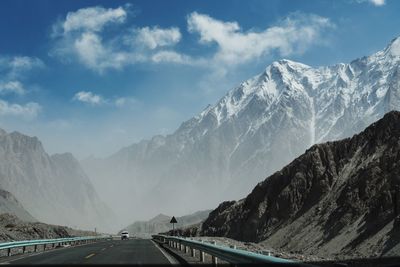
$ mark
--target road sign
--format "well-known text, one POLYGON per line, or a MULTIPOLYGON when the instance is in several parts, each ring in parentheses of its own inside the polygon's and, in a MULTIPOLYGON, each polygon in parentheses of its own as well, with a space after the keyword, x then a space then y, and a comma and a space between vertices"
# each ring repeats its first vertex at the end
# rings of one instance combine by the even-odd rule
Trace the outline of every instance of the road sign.
POLYGON ((177 221, 175 217, 173 216, 170 222, 170 223, 175 224, 173 223, 177 223, 177 221))

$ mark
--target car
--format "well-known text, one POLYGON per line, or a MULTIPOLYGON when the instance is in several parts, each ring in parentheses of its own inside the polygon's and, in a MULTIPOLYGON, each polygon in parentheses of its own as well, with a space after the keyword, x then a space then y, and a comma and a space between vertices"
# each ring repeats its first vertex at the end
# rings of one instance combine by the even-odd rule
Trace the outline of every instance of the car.
POLYGON ((129 233, 126 231, 122 231, 121 234, 121 240, 128 240, 129 238, 129 233))

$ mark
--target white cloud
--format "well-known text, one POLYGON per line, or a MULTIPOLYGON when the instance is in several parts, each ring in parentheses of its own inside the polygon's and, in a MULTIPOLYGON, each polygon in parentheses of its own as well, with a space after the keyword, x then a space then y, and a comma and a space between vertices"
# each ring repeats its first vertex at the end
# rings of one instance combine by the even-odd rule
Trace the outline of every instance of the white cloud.
POLYGON ((13 93, 20 95, 24 94, 27 91, 24 85, 23 81, 28 78, 31 71, 38 69, 44 68, 45 64, 39 59, 35 57, 19 56, 13 56, 15 57, 7 56, 0 56, 0 94, 4 94, 13 93))
POLYGON ((128 105, 132 105, 137 103, 137 100, 135 98, 129 97, 118 97, 114 102, 115 106, 120 107, 124 107, 128 105))
POLYGON ((106 9, 102 7, 91 7, 78 10, 74 12, 69 12, 64 20, 58 21, 53 27, 53 37, 55 42, 54 46, 50 54, 59 58, 65 62, 71 62, 76 59, 86 67, 101 74, 107 70, 112 69, 118 69, 141 62, 159 62, 152 59, 152 55, 159 52, 158 48, 175 46, 181 39, 181 34, 178 28, 174 27, 166 28, 161 28, 157 26, 123 30, 111 33, 104 34, 103 29, 106 25, 115 25, 124 23, 128 15, 127 8, 130 6, 125 6, 112 9, 106 9))
POLYGON ((101 38, 97 35, 93 33, 83 33, 81 37, 75 40, 74 47, 79 59, 82 63, 88 67, 101 73, 106 69, 111 68, 118 69, 125 65, 130 57, 130 55, 122 52, 114 51, 110 48, 105 47, 103 46, 101 38))
POLYGON ((16 104, 11 104, 6 101, 2 100, 0 100, 0 116, 20 116, 26 118, 32 118, 37 117, 38 113, 40 112, 42 108, 39 104, 34 102, 30 102, 24 105, 16 104))
MULTIPOLYGON (((123 7, 119 7, 114 9, 110 8, 106 9, 102 7, 97 6, 93 7, 84 8, 80 9, 75 12, 69 12, 66 17, 65 21, 57 25, 62 27, 64 34, 73 31, 81 30, 88 31, 93 31, 97 32, 102 30, 105 25, 114 23, 119 24, 125 22, 127 16, 127 12, 123 7)), ((54 30, 58 30, 55 27, 54 30)))
POLYGON ((387 0, 355 0, 355 2, 360 3, 365 3, 367 2, 373 5, 377 6, 381 6, 385 5, 386 1, 387 0))
POLYGON ((101 106, 105 105, 110 106, 114 106, 120 108, 130 105, 136 104, 137 102, 136 98, 130 97, 115 97, 110 99, 94 93, 89 91, 80 91, 74 95, 73 100, 89 104, 93 106, 101 106))
POLYGON ((181 32, 177 27, 161 28, 157 26, 116 31, 112 34, 101 32, 106 24, 121 24, 125 22, 128 14, 124 8, 107 9, 100 7, 91 7, 68 13, 64 21, 59 21, 56 25, 62 25, 63 33, 55 37, 56 41, 52 54, 70 62, 76 60, 88 68, 101 74, 110 69, 121 69, 130 65, 149 62, 157 64, 162 63, 172 63, 206 67, 211 66, 223 69, 276 53, 280 56, 287 56, 303 53, 313 45, 323 41, 322 33, 327 29, 335 26, 326 18, 311 14, 295 13, 275 25, 262 30, 243 30, 237 21, 227 22, 215 19, 207 15, 194 12, 187 16, 188 32, 200 35, 199 42, 203 44, 211 44, 216 46, 216 52, 210 56, 203 56, 193 57, 175 50, 174 46, 180 42, 182 38, 181 32))
POLYGON ((40 59, 35 57, 19 56, 10 57, 8 56, 0 56, 0 73, 3 73, 5 77, 12 78, 19 77, 24 75, 27 71, 30 71, 34 69, 39 69, 45 67, 45 64, 40 59))
POLYGON ((152 55, 151 60, 156 63, 164 62, 168 62, 184 64, 190 64, 192 61, 194 64, 194 60, 189 57, 185 55, 183 55, 174 51, 159 51, 152 55))
POLYGON ((177 44, 181 39, 181 34, 178 28, 174 27, 163 29, 156 26, 151 28, 147 27, 141 28, 135 31, 135 39, 137 43, 142 44, 151 49, 155 49, 159 47, 166 46, 171 46, 177 44))
POLYGON ((118 69, 127 64, 128 61, 133 60, 133 57, 128 53, 119 50, 114 44, 108 43, 104 43, 101 33, 105 25, 118 24, 124 23, 128 13, 126 7, 111 8, 107 9, 100 7, 91 7, 78 10, 74 12, 69 12, 64 21, 58 21, 53 27, 53 38, 55 38, 55 44, 50 54, 57 57, 66 62, 70 62, 74 59, 76 59, 88 68, 101 73, 107 69, 118 69))
POLYGON ((381 6, 385 4, 385 0, 370 0, 371 3, 377 6, 381 6))
POLYGON ((25 90, 21 82, 17 81, 13 81, 3 82, 0 81, 0 94, 14 93, 20 95, 21 95, 25 93, 25 90))
POLYGON ((300 54, 312 45, 319 41, 322 31, 326 29, 334 26, 329 19, 315 15, 309 14, 309 15, 297 13, 293 14, 282 21, 278 24, 261 31, 257 31, 251 30, 246 32, 242 30, 237 22, 226 22, 215 19, 207 15, 194 12, 187 17, 188 29, 190 33, 198 33, 200 36, 200 44, 217 44, 217 51, 213 58, 218 62, 226 64, 239 64, 263 56, 268 55, 276 51, 282 56, 287 56, 295 53, 300 54))
POLYGON ((102 96, 94 94, 94 93, 87 91, 80 91, 74 95, 73 100, 76 100, 82 102, 87 103, 91 105, 101 105, 106 103, 106 102, 102 96))

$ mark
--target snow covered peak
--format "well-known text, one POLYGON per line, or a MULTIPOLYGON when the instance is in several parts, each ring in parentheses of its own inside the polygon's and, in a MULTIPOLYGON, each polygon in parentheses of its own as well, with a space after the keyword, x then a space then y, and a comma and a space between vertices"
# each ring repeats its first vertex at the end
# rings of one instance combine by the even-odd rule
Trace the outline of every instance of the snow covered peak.
POLYGON ((393 39, 386 49, 384 51, 388 54, 389 54, 394 57, 400 57, 400 37, 396 37, 398 38, 393 39))
POLYGON ((398 38, 393 39, 388 46, 384 49, 368 57, 364 57, 358 60, 359 61, 363 64, 374 67, 375 66, 379 66, 384 70, 386 70, 390 68, 395 67, 400 63, 400 37, 396 37, 398 38))
MULTIPOLYGON (((355 117, 361 117, 363 112, 370 114, 378 114, 378 109, 390 110, 398 104, 397 98, 392 95, 384 100, 393 86, 394 76, 400 63, 400 37, 392 41, 388 47, 370 56, 354 60, 350 64, 342 63, 325 67, 313 67, 297 62, 286 59, 275 61, 268 65, 263 72, 245 81, 230 91, 213 106, 208 106, 196 117, 183 124, 180 133, 195 135, 200 138, 225 123, 240 121, 241 126, 250 131, 255 131, 260 127, 272 116, 278 112, 285 112, 288 118, 303 120, 307 117, 310 122, 311 142, 337 138, 342 135, 341 131, 335 132, 335 124, 340 122, 342 116, 350 116, 345 114, 350 107, 355 117), (307 111, 299 112, 299 108, 307 111)), ((373 115, 374 119, 380 117, 373 115)))

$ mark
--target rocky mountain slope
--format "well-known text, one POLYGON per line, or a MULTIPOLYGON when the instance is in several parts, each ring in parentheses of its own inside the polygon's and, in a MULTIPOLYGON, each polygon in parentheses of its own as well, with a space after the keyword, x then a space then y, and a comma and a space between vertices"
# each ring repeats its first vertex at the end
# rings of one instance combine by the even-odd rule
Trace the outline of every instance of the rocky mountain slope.
MULTIPOLYGON (((142 237, 151 237, 152 234, 158 234, 156 233, 166 232, 173 228, 170 222, 172 216, 168 216, 163 214, 160 214, 155 217, 147 221, 137 221, 130 225, 125 228, 131 235, 142 237)), ((205 220, 208 216, 211 210, 207 210, 203 211, 199 211, 192 214, 179 217, 176 217, 178 223, 175 224, 175 228, 181 228, 192 225, 200 223, 205 220)))
POLYGON ((23 221, 32 222, 38 221, 29 213, 29 212, 25 210, 23 206, 20 203, 10 192, 0 189, 0 214, 2 214, 6 213, 14 215, 23 221))
POLYGON ((62 225, 69 225, 76 228, 87 229, 98 228, 106 232, 112 218, 112 213, 99 198, 91 183, 78 162, 71 154, 58 154, 50 156, 45 152, 41 143, 36 137, 30 137, 17 132, 8 133, 0 129, 0 188, 8 191, 14 195, 26 210, 36 219, 43 222, 62 225))
POLYGON ((222 203, 214 210, 203 224, 202 235, 211 236, 225 236, 244 241, 262 241, 272 247, 294 252, 330 257, 334 255, 360 257, 399 255, 400 251, 400 112, 392 111, 357 135, 343 140, 315 145, 282 169, 258 184, 247 197, 239 201, 230 201, 222 203))
POLYGON ((84 231, 78 230, 63 226, 55 225, 51 225, 39 222, 28 222, 20 220, 19 218, 13 215, 6 213, 0 215, 0 242, 13 241, 20 240, 43 239, 62 238, 66 237, 79 236, 91 236, 97 234, 90 231, 84 231))
POLYGON ((156 136, 125 148, 105 159, 88 159, 82 164, 101 194, 110 197, 106 200, 117 210, 120 202, 130 202, 137 216, 147 217, 156 212, 171 213, 185 213, 189 211, 209 208, 226 199, 238 199, 249 193, 253 185, 259 182, 262 177, 280 169, 315 143, 349 137, 383 116, 387 111, 400 109, 400 37, 392 41, 385 49, 370 56, 357 59, 347 64, 338 64, 333 66, 316 68, 288 60, 282 60, 274 62, 258 75, 244 82, 232 90, 213 106, 209 106, 197 116, 185 122, 172 134, 165 136, 156 136), (141 208, 143 202, 156 208, 150 210, 141 208), (116 181, 121 185, 118 189, 113 190, 110 184, 116 181), (185 205, 189 199, 191 205, 185 205))

